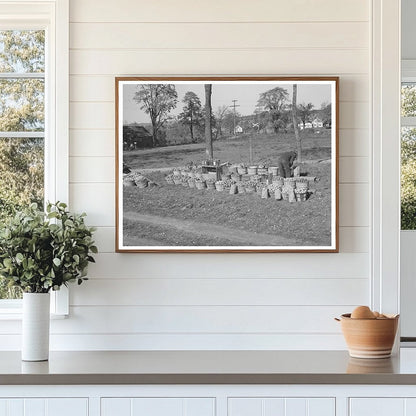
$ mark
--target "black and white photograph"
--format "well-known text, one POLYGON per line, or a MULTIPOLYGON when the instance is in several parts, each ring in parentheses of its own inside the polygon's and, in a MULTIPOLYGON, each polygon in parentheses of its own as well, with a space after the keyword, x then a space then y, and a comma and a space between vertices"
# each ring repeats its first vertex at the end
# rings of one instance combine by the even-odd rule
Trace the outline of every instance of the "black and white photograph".
POLYGON ((122 252, 205 252, 296 252, 300 251, 337 252, 338 170, 338 77, 254 78, 116 78, 116 176, 117 184, 116 207, 117 251, 122 252))

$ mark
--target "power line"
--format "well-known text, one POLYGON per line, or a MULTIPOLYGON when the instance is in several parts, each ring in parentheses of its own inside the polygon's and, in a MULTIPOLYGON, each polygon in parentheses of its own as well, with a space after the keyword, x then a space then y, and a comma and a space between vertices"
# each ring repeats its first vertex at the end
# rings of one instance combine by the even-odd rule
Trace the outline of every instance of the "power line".
POLYGON ((228 107, 233 108, 233 134, 237 133, 236 132, 236 107, 240 107, 240 105, 236 105, 236 102, 239 100, 232 100, 233 104, 233 105, 228 107))

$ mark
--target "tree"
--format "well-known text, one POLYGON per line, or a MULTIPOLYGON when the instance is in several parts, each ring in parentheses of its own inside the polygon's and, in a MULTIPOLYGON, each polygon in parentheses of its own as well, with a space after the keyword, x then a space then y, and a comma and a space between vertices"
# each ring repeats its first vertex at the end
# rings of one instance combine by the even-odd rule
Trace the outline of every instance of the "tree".
POLYGON ((215 115, 217 126, 216 134, 215 138, 222 137, 222 129, 224 121, 225 115, 226 117, 227 112, 229 112, 229 106, 224 105, 218 107, 215 113, 215 115))
MULTIPOLYGON (((18 79, 6 78, 0 80, 0 131, 42 131, 44 127, 44 80, 34 78, 18 79)), ((44 53, 45 35, 44 31, 0 31, 0 72, 41 72, 45 71, 44 60, 44 53)))
POLYGON ((412 84, 403 85, 401 89, 401 116, 404 117, 416 116, 416 86, 412 84))
POLYGON ((178 118, 181 122, 189 127, 190 131, 191 141, 194 142, 194 126, 200 126, 202 121, 203 117, 201 109, 201 103, 199 98, 193 91, 187 91, 182 101, 185 105, 183 108, 183 112, 179 114, 178 118))
MULTIPOLYGON (((15 211, 33 202, 43 205, 44 176, 44 150, 43 138, 0 138, 0 221, 14 214, 15 211)), ((29 78, 16 79, 4 78, 0 80, 0 132, 44 131, 44 83, 43 79, 29 78)), ((30 72, 43 72, 45 68, 44 63, 44 57, 45 31, 0 31, 0 72, 17 72, 21 73, 30 72)))
POLYGON ((416 128, 402 128, 401 141, 401 163, 404 164, 412 160, 416 160, 416 128))
POLYGON ((209 160, 213 160, 213 152, 212 131, 211 123, 212 119, 212 107, 211 102, 212 88, 212 84, 205 84, 205 131, 206 149, 206 153, 209 160))
MULTIPOLYGON (((0 223, 12 216, 23 207, 35 202, 43 207, 44 181, 44 144, 42 138, 0 138, 0 223)), ((28 78, 1 78, 0 83, 0 132, 44 131, 44 79, 28 78)), ((45 34, 44 30, 34 31, 25 30, 21 31, 0 30, 0 73, 41 73, 45 71, 45 34)), ((0 278, 0 298, 16 298, 21 297, 21 291, 8 287, 4 280, 0 278)))
POLYGON ((14 215, 14 212, 35 201, 41 207, 43 203, 44 164, 43 145, 42 139, 1 139, 0 144, 0 222, 7 217, 14 215))
POLYGON ((224 113, 222 121, 222 126, 227 130, 230 135, 234 135, 234 122, 238 123, 238 121, 241 117, 241 115, 238 111, 234 112, 228 108, 227 109, 224 113))
MULTIPOLYGON (((416 128, 402 128, 401 143, 401 228, 404 230, 412 230, 416 229, 416 128)), ((401 113, 403 117, 410 117, 416 115, 416 87, 412 85, 406 85, 402 87, 401 113)))
POLYGON ((150 117, 152 125, 153 146, 156 147, 159 143, 159 133, 165 122, 167 121, 169 112, 177 106, 177 93, 174 84, 147 84, 138 86, 138 90, 134 96, 134 100, 141 106, 140 108, 147 113, 150 117))
POLYGON ((405 230, 412 230, 416 229, 416 129, 407 128, 402 129, 401 146, 401 228, 405 230))
POLYGON ((326 125, 331 126, 332 124, 332 108, 331 103, 325 103, 325 102, 321 104, 321 108, 320 112, 322 120, 325 126, 326 125))
POLYGON ((278 132, 280 128, 284 127, 281 119, 287 108, 288 93, 286 89, 280 87, 276 87, 272 89, 260 94, 256 107, 257 113, 266 112, 269 114, 269 118, 273 125, 275 132, 278 132))
POLYGON ((297 147, 297 158, 299 163, 302 162, 302 150, 301 139, 299 133, 297 115, 297 84, 293 84, 292 105, 292 119, 297 147))
POLYGON ((305 123, 309 121, 310 121, 311 114, 314 106, 312 103, 307 103, 309 104, 301 103, 303 104, 299 104, 297 108, 297 112, 303 124, 304 129, 305 127, 305 123))
POLYGON ((406 230, 416 230, 416 163, 416 159, 413 159, 402 165, 401 172, 401 229, 406 230))

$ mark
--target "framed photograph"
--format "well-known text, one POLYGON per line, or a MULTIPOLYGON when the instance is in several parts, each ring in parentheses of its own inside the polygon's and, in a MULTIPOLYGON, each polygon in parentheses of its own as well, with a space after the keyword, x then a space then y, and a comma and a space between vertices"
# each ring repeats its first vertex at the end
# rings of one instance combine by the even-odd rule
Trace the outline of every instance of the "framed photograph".
POLYGON ((338 252, 338 77, 118 77, 116 83, 116 252, 338 252))

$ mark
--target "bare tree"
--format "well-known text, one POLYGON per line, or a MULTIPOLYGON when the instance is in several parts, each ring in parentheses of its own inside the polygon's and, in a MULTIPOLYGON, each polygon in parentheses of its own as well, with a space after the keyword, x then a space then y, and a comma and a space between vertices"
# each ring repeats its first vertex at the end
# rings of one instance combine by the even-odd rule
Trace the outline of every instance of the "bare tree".
POLYGON ((288 93, 286 89, 280 87, 276 87, 272 89, 267 91, 260 94, 256 107, 256 112, 258 113, 267 112, 270 120, 276 133, 278 132, 281 127, 284 127, 284 116, 286 109, 286 101, 288 97, 288 93))
POLYGON ((299 114, 300 119, 302 120, 303 126, 305 129, 306 122, 310 121, 310 119, 314 105, 311 103, 307 103, 309 104, 301 103, 303 104, 299 104, 297 110, 299 114))
POLYGON ((212 84, 205 84, 205 129, 206 151, 207 156, 211 161, 213 158, 213 152, 212 131, 211 123, 212 117, 212 107, 211 102, 212 88, 212 84))
POLYGON ((292 118, 295 135, 297 146, 297 159, 300 164, 302 161, 302 150, 301 141, 299 133, 297 118, 297 84, 293 84, 292 105, 292 118))
POLYGON ((225 105, 221 106, 219 106, 216 111, 215 117, 217 122, 217 128, 215 137, 217 140, 217 138, 222 136, 222 130, 225 114, 229 111, 229 107, 225 105))
POLYGON ((134 99, 139 105, 142 104, 140 108, 149 114, 152 123, 153 133, 153 146, 157 146, 158 142, 158 135, 159 131, 168 118, 168 114, 172 109, 176 107, 177 101, 177 93, 174 84, 149 84, 147 85, 141 85, 135 94, 134 99))

